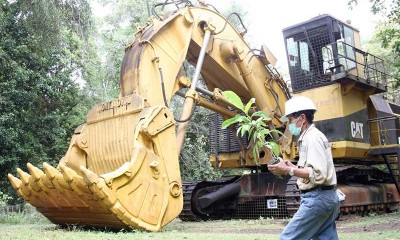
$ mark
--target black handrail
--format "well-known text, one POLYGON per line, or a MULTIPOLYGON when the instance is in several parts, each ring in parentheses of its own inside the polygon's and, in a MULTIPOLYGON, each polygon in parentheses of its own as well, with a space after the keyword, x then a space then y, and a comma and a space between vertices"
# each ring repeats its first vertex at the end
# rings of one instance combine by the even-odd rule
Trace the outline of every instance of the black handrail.
POLYGON ((376 85, 377 87, 382 86, 386 88, 387 86, 387 74, 385 70, 384 64, 384 60, 376 56, 355 47, 344 42, 334 42, 324 47, 328 54, 326 55, 327 59, 324 59, 324 65, 328 66, 324 70, 325 73, 329 70, 335 69, 335 73, 345 71, 348 75, 353 70, 352 74, 359 79, 363 80, 369 84, 376 85), (332 49, 337 49, 337 52, 332 52, 332 49))

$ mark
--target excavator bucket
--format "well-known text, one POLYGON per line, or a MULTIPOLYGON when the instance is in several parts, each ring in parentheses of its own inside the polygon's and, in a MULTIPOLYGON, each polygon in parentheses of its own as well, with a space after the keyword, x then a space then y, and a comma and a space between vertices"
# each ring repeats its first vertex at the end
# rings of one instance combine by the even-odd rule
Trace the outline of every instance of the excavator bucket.
POLYGON ((63 225, 74 224, 84 227, 119 229, 135 228, 151 231, 158 231, 164 226, 178 216, 183 206, 182 186, 180 174, 176 142, 170 140, 175 138, 175 122, 171 111, 163 106, 148 107, 143 97, 134 94, 111 101, 96 105, 88 114, 86 123, 76 129, 68 150, 56 168, 44 162, 42 170, 28 163, 27 167, 29 173, 17 168, 18 179, 9 173, 8 177, 14 189, 28 202, 55 224, 63 225))

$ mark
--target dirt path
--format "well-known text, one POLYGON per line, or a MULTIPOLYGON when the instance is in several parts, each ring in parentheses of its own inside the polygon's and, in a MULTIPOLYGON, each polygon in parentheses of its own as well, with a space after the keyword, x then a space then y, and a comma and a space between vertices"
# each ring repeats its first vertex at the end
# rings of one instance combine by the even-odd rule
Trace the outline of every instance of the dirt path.
MULTIPOLYGON (((283 220, 279 219, 271 220, 265 219, 263 220, 238 220, 242 222, 234 222, 230 224, 226 222, 213 221, 194 224, 179 222, 177 227, 193 233, 204 233, 212 231, 213 233, 242 234, 279 234, 287 224, 289 220, 283 220)), ((337 220, 337 228, 339 233, 354 233, 377 232, 381 232, 387 230, 394 230, 398 229, 400 232, 400 213, 391 213, 393 214, 373 215, 364 217, 351 215, 352 216, 342 216, 338 222, 337 220)))
POLYGON ((346 218, 337 222, 338 231, 346 233, 365 232, 373 232, 396 229, 400 230, 400 218, 399 214, 385 214, 387 215, 371 216, 364 217, 358 216, 354 216, 346 218))

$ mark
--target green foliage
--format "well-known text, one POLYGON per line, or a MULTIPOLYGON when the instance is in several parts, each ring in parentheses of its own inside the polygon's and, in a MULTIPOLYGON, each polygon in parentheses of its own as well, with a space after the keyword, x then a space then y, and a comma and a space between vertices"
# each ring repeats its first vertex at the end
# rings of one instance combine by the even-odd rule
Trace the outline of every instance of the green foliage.
MULTIPOLYGON (((106 14, 96 18, 97 27, 96 38, 96 43, 93 45, 97 48, 97 52, 91 53, 98 56, 93 58, 91 66, 99 71, 93 71, 96 81, 88 82, 88 87, 103 101, 109 100, 118 96, 119 90, 119 86, 120 70, 125 51, 125 47, 133 41, 136 30, 136 24, 143 26, 148 19, 147 10, 147 5, 145 0, 97 0, 101 5, 106 14)), ((149 1, 151 7, 155 1, 149 1)))
POLYGON ((29 224, 33 223, 38 224, 49 224, 50 222, 49 220, 40 213, 33 207, 30 205, 26 203, 27 204, 14 206, 18 208, 18 211, 12 212, 3 211, 5 210, 5 208, 1 209, 0 207, 0 210, 4 210, 0 213, 0 224, 14 224, 12 225, 19 224, 29 224))
MULTIPOLYGON (((385 28, 385 24, 381 23, 378 23, 375 33, 371 38, 363 42, 363 48, 368 52, 384 60, 385 65, 385 69, 386 73, 392 76, 396 76, 396 72, 400 67, 396 63, 396 57, 390 48, 383 48, 382 43, 380 39, 377 35, 381 32, 381 28, 385 28)), ((399 82, 394 78, 388 78, 388 92, 386 95, 387 99, 398 104, 400 103, 400 99, 398 87, 399 87, 399 82)))
POLYGON ((389 63, 393 65, 389 67, 392 71, 389 72, 396 80, 395 88, 399 88, 400 84, 400 57, 399 59, 400 51, 400 22, 396 23, 392 22, 386 24, 380 28, 378 34, 377 32, 377 36, 381 41, 382 47, 386 49, 391 49, 392 54, 391 55, 395 58, 391 58, 389 63))
MULTIPOLYGON (((394 78, 395 82, 394 87, 399 89, 400 83, 400 18, 400 1, 396 0, 368 0, 372 3, 371 10, 374 14, 379 14, 384 17, 385 20, 380 24, 376 36, 380 41, 381 47, 385 49, 389 49, 391 53, 387 63, 392 66, 389 67, 390 71, 388 73, 394 78)), ((352 7, 358 3, 358 0, 349 0, 349 6, 352 7)), ((381 54, 377 55, 381 57, 381 54)))
POLYGON ((216 179, 222 175, 223 171, 215 171, 209 160, 209 157, 207 135, 208 130, 199 124, 191 122, 188 130, 187 136, 184 143, 184 149, 181 154, 180 159, 180 168, 183 180, 186 181, 193 180, 197 180, 208 179, 206 180, 216 179))
MULTIPOLYGON (((68 138, 76 127, 85 120, 81 112, 87 113, 86 95, 80 85, 85 68, 86 50, 84 43, 88 38, 90 25, 87 1, 83 0, 58 1, 54 0, 46 1, 8 1, 0 0, 0 124, 0 171, 4 174, 0 181, 0 189, 8 193, 10 189, 8 181, 5 177, 7 172, 14 173, 16 167, 25 168, 27 162, 37 165, 44 161, 54 164, 62 157, 68 146, 68 138)), ((9 193, 15 194, 15 190, 9 193)))
POLYGON ((7 205, 9 201, 10 199, 11 201, 12 197, 5 193, 3 193, 0 189, 0 209, 1 209, 7 206, 7 205))
POLYGON ((227 100, 229 102, 241 111, 243 113, 237 115, 232 118, 225 120, 222 125, 222 128, 225 129, 230 126, 236 124, 239 126, 237 130, 237 135, 242 137, 247 134, 248 138, 254 143, 253 150, 254 161, 258 165, 257 159, 259 158, 260 149, 265 146, 270 149, 274 156, 279 156, 280 151, 279 149, 279 145, 273 141, 266 141, 267 137, 272 137, 272 132, 283 134, 277 130, 271 130, 267 128, 266 122, 270 121, 271 119, 267 114, 262 111, 257 111, 250 115, 249 116, 249 111, 251 107, 255 102, 254 98, 250 99, 246 105, 243 104, 239 96, 235 93, 231 91, 224 91, 223 95, 227 100))
MULTIPOLYGON (((244 20, 248 14, 248 13, 238 0, 232 0, 234 1, 230 1, 230 5, 221 13, 226 17, 230 16, 229 17, 228 21, 239 31, 237 32, 241 32, 245 30, 246 29, 243 28, 248 26, 243 26, 242 23, 245 24, 243 21, 244 20), (237 13, 240 17, 242 20, 242 21, 241 23, 237 15, 230 15, 233 13, 237 13)), ((246 34, 245 37, 247 36, 246 34)))

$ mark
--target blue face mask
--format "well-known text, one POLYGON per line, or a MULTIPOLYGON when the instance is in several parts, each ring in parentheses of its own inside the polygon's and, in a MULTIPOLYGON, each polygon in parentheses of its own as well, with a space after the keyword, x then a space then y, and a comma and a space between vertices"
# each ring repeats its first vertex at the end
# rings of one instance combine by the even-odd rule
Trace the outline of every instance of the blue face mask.
POLYGON ((302 126, 298 127, 297 128, 296 124, 299 118, 298 117, 295 121, 295 122, 289 124, 289 131, 290 131, 292 135, 297 136, 299 136, 300 135, 302 126))

